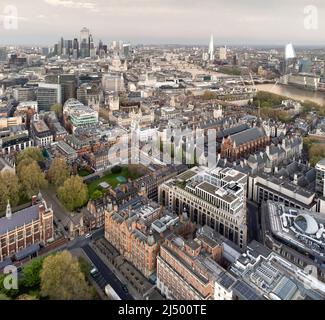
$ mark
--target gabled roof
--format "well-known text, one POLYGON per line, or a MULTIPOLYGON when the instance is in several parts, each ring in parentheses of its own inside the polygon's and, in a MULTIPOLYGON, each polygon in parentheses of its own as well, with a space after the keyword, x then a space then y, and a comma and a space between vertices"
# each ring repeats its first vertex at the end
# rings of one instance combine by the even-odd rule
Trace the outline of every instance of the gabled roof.
POLYGON ((39 218, 39 205, 36 205, 32 206, 12 214, 11 220, 6 217, 4 217, 0 218, 0 235, 13 230, 17 227, 21 227, 25 224, 29 224, 30 223, 34 220, 38 220, 39 218))
POLYGON ((248 142, 253 141, 259 138, 265 137, 266 136, 264 132, 260 129, 256 127, 249 129, 236 134, 230 136, 230 139, 237 145, 235 146, 239 146, 248 142))

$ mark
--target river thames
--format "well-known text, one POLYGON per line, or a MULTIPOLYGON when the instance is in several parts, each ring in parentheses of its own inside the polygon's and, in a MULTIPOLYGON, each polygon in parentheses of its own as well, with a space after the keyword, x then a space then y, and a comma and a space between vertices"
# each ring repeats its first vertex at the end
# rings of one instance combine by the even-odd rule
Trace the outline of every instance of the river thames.
POLYGON ((280 95, 285 96, 292 99, 303 101, 309 100, 312 101, 321 105, 325 105, 325 93, 321 92, 315 92, 301 89, 284 85, 279 84, 273 85, 275 84, 263 84, 261 85, 256 85, 257 90, 260 91, 264 91, 280 95))

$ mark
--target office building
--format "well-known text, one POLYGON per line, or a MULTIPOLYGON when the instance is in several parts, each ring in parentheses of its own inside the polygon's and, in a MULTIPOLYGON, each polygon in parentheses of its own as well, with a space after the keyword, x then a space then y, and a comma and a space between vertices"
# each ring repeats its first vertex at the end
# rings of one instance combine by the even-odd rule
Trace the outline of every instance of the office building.
POLYGON ((223 61, 226 60, 227 60, 227 48, 225 47, 221 47, 219 50, 219 59, 223 61))
POLYGON ((92 59, 93 58, 96 56, 96 50, 94 42, 93 37, 91 34, 89 37, 89 55, 92 59))
POLYGON ((321 196, 325 196, 325 158, 317 163, 315 167, 316 171, 316 180, 315 189, 321 196))
POLYGON ((249 176, 248 181, 248 199, 257 203, 260 205, 264 202, 269 200, 283 203, 285 206, 292 207, 299 209, 305 209, 314 211, 318 211, 318 203, 315 192, 314 192, 298 185, 298 176, 296 175, 294 181, 291 181, 283 176, 277 176, 261 172, 260 173, 249 176))
POLYGON ((15 100, 19 102, 30 101, 34 101, 36 98, 36 93, 34 88, 22 87, 18 87, 20 88, 14 88, 13 91, 13 95, 15 100))
POLYGON ((92 126, 98 123, 98 112, 87 106, 75 99, 69 99, 64 105, 63 109, 64 119, 65 125, 69 128, 71 128, 73 133, 78 127, 85 127, 92 126))
POLYGON ((39 111, 50 111, 52 106, 55 104, 62 104, 62 88, 60 84, 39 83, 37 91, 37 99, 39 111))
POLYGON ((40 147, 44 147, 51 144, 53 141, 53 135, 51 131, 44 121, 39 119, 37 115, 35 115, 32 124, 32 133, 34 140, 35 145, 40 147))
POLYGON ((72 54, 73 59, 77 60, 79 57, 79 42, 77 38, 76 37, 73 41, 73 45, 72 54))
POLYGON ((203 226, 208 225, 226 238, 232 241, 240 247, 245 248, 247 243, 246 204, 246 194, 247 176, 233 169, 225 168, 210 169, 203 167, 199 168, 195 167, 181 174, 159 186, 159 201, 160 203, 178 214, 182 213, 184 209, 188 212, 191 221, 203 226))
POLYGON ((325 231, 324 227, 325 223, 325 218, 323 214, 317 213, 309 210, 286 207, 283 203, 268 201, 262 205, 262 237, 265 245, 299 267, 304 268, 313 267, 317 270, 314 274, 325 283, 325 231))
POLYGON ((0 50, 0 63, 2 63, 7 62, 8 58, 7 53, 7 49, 5 47, 1 47, 0 50))
POLYGON ((230 273, 238 279, 231 287, 233 294, 233 300, 302 300, 325 300, 325 285, 312 274, 303 270, 302 268, 290 262, 275 252, 253 240, 248 246, 247 250, 231 265, 230 273))
POLYGON ((28 130, 24 131, 18 132, 12 135, 4 137, 0 139, 0 150, 2 154, 8 155, 15 154, 27 148, 31 147, 35 144, 34 143, 33 139, 29 137, 28 130))
POLYGON ((90 33, 89 29, 85 28, 83 28, 80 33, 80 56, 81 58, 85 58, 90 56, 90 47, 89 43, 90 33))

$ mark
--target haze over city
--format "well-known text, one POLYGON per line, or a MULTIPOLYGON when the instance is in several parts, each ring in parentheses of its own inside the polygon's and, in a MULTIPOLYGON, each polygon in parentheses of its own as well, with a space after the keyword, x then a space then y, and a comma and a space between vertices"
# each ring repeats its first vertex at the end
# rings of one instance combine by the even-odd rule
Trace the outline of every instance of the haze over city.
POLYGON ((235 44, 282 45, 287 42, 293 42, 297 45, 319 45, 324 43, 325 25, 322 21, 325 16, 325 3, 320 0, 307 1, 303 0, 266 1, 252 0, 245 1, 225 0, 205 0, 201 1, 193 0, 99 0, 35 0, 32 5, 29 1, 17 0, 11 3, 7 2, 0 4, 0 15, 5 5, 13 5, 17 8, 19 25, 17 30, 5 30, 0 27, 0 44, 51 44, 60 34, 66 38, 71 38, 85 25, 90 28, 97 37, 105 41, 115 38, 125 39, 133 43, 158 44, 206 44, 208 36, 213 32, 217 44, 235 44), (304 8, 311 5, 316 6, 319 20, 317 29, 307 31, 304 25, 304 8))

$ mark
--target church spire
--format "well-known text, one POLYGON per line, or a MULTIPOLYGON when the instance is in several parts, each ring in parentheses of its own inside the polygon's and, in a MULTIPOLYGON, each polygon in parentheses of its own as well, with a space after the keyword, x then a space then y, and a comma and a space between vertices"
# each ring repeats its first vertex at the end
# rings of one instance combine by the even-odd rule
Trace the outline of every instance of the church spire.
POLYGON ((12 215, 12 212, 9 199, 8 200, 6 211, 6 217, 7 219, 11 219, 12 215))

